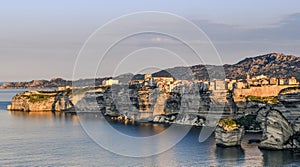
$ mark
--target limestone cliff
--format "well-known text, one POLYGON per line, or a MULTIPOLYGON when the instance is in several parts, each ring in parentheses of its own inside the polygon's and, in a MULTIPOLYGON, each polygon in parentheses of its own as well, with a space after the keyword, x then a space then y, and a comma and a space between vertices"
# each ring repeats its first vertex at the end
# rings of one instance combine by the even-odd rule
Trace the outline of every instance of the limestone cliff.
POLYGON ((61 111, 68 110, 72 109, 73 105, 72 101, 70 99, 70 95, 71 91, 29 91, 21 93, 20 93, 13 97, 12 102, 12 106, 11 104, 10 110, 17 111, 61 111))
POLYGON ((87 112, 94 111, 100 111, 106 115, 116 116, 120 115, 128 117, 135 117, 135 119, 142 119, 152 121, 154 119, 161 122, 163 118, 168 121, 173 121, 182 124, 187 124, 204 125, 204 117, 210 112, 217 114, 230 113, 234 113, 235 109, 234 103, 226 91, 216 92, 212 93, 208 90, 204 90, 196 83, 189 86, 179 87, 175 87, 172 92, 166 93, 156 88, 145 87, 135 88, 129 88, 125 85, 114 85, 101 92, 89 92, 85 94, 85 97, 80 100, 76 105, 76 109, 87 112), (216 108, 215 106, 221 106, 220 108, 216 108), (174 115, 178 119, 174 120, 174 115), (215 108, 210 108, 211 105, 215 108), (220 103, 224 105, 219 105, 220 103))
POLYGON ((300 100, 300 87, 295 87, 291 88, 283 89, 278 96, 278 100, 285 106, 279 110, 268 107, 268 106, 260 109, 257 116, 257 122, 261 122, 261 126, 263 130, 263 136, 262 141, 260 145, 261 148, 270 149, 300 149, 300 124, 299 120, 300 116, 300 108, 299 104, 300 100))
POLYGON ((261 111, 257 119, 259 121, 261 121, 261 125, 263 130, 263 137, 261 142, 259 146, 261 148, 270 149, 274 149, 279 150, 289 148, 293 148, 294 141, 290 138, 293 136, 294 132, 292 125, 290 124, 286 118, 282 115, 280 111, 273 109, 268 109, 266 108, 265 110, 261 110, 261 111))

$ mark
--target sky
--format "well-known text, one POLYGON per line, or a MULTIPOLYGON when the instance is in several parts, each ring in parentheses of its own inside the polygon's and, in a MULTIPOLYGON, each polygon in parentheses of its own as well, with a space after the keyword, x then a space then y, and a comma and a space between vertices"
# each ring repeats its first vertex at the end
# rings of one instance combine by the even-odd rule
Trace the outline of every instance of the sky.
MULTIPOLYGON (((245 58, 275 52, 300 56, 300 1, 294 0, 283 1, 279 0, 251 0, 237 1, 233 0, 187 1, 172 0, 160 1, 140 1, 136 0, 128 1, 67 0, 0 0, 0 54, 1 58, 0 65, 0 81, 29 81, 35 79, 49 79, 57 77, 68 79, 75 79, 107 76, 130 72, 132 73, 149 72, 169 67, 184 65, 207 64, 233 64, 245 58), (174 38, 159 34, 143 34, 128 38, 120 42, 120 46, 116 46, 102 58, 100 53, 86 58, 82 57, 78 59, 84 46, 99 29, 123 16, 144 11, 155 11, 181 17, 194 24, 205 34, 207 38, 198 39, 186 27, 178 25, 170 19, 164 20, 164 24, 169 26, 170 31, 180 31, 190 37, 187 41, 202 47, 201 55, 207 55, 206 61, 193 59, 190 51, 174 38), (211 43, 217 51, 219 59, 213 58, 211 48, 211 43), (74 76, 74 71, 78 66, 78 60, 85 62, 80 64, 80 72, 74 76)), ((121 31, 145 25, 140 22, 152 23, 145 18, 133 22, 129 25, 116 27, 100 37, 105 42, 115 38, 121 31)), ((104 49, 102 43, 96 43, 99 50, 104 49)), ((154 21, 152 26, 157 27, 163 26, 154 21)), ((163 21, 161 17, 157 20, 163 21)))

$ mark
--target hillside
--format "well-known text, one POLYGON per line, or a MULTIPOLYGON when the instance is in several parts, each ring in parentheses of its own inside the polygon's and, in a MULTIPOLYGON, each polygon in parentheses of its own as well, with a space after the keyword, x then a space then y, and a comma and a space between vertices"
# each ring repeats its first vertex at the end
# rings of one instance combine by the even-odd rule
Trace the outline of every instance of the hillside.
POLYGON ((287 55, 275 53, 270 53, 272 54, 263 55, 251 58, 247 58, 235 64, 231 65, 224 65, 224 68, 226 72, 228 78, 236 79, 237 78, 245 78, 248 73, 250 76, 254 76, 258 75, 263 74, 270 77, 284 78, 288 78, 293 76, 297 78, 299 81, 300 77, 300 58, 292 55, 287 55))
MULTIPOLYGON (((227 78, 232 79, 245 79, 248 73, 251 76, 255 76, 263 74, 270 77, 282 78, 286 78, 295 77, 300 81, 300 58, 292 55, 287 55, 276 53, 269 53, 271 54, 262 55, 255 57, 250 57, 243 60, 235 64, 230 65, 226 64, 222 66, 208 65, 202 65, 202 64, 189 67, 176 67, 162 70, 152 74, 155 76, 165 76, 167 71, 168 76, 170 74, 177 79, 182 80, 187 80, 202 79, 209 80, 208 72, 211 72, 216 78, 220 79, 224 79, 223 70, 224 69, 227 78)), ((54 78, 49 81, 45 80, 35 80, 28 82, 16 82, 6 83, 0 87, 1 88, 46 88, 72 85, 72 81, 65 80, 60 78, 54 78)), ((92 85, 95 81, 96 85, 101 84, 103 80, 112 78, 107 76, 107 78, 85 79, 78 80, 73 83, 77 86, 81 86, 92 85)), ((122 83, 129 83, 127 82, 135 76, 132 74, 129 73, 114 77, 122 83)))
MULTIPOLYGON (((230 65, 228 64, 223 65, 224 70, 227 78, 232 79, 245 79, 248 73, 251 76, 255 76, 263 74, 270 77, 283 78, 295 77, 300 81, 300 58, 292 55, 287 55, 276 53, 270 53, 272 54, 261 55, 261 56, 245 58, 245 59, 235 64, 230 65)), ((209 79, 208 71, 212 73, 219 79, 224 79, 222 70, 222 66, 208 65, 196 65, 189 68, 187 67, 178 67, 170 68, 166 70, 170 73, 177 79, 188 79, 192 77, 199 79, 209 79)), ((160 71, 156 73, 161 73, 160 71)))

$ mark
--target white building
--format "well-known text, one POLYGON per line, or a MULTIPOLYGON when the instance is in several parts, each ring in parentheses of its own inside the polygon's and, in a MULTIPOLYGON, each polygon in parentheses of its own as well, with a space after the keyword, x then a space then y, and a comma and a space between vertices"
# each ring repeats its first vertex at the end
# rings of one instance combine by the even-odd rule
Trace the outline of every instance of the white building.
POLYGON ((108 80, 104 80, 102 84, 105 85, 110 86, 115 84, 119 84, 119 81, 118 80, 110 79, 108 80))

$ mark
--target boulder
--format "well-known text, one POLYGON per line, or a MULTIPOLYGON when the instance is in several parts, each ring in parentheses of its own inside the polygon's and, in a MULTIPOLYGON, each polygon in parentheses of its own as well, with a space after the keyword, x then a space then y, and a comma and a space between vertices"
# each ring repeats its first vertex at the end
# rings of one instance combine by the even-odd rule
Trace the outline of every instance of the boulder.
POLYGON ((185 125, 203 126, 205 125, 205 118, 201 117, 194 113, 181 113, 183 114, 178 114, 176 119, 175 119, 173 123, 185 125))

